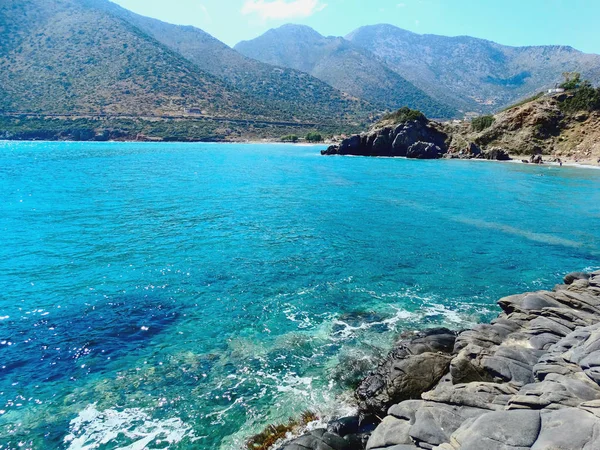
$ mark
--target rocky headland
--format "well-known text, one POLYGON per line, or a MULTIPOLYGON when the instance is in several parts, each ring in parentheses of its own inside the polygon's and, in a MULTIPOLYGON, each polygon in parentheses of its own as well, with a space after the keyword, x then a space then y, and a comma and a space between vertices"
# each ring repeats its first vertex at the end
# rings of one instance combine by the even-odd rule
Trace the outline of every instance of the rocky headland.
POLYGON ((417 111, 404 108, 383 118, 366 132, 349 137, 323 151, 322 155, 349 155, 403 157, 421 159, 456 158, 460 159, 517 160, 529 163, 560 162, 570 162, 595 165, 600 164, 600 110, 596 109, 598 105, 589 106, 590 96, 594 102, 600 101, 600 90, 589 89, 589 93, 580 91, 538 96, 492 116, 484 116, 473 120, 442 122, 429 120, 417 111))
POLYGON ((551 291, 530 292, 503 298, 498 303, 502 312, 494 321, 458 333, 444 328, 432 329, 401 337, 381 364, 362 381, 354 393, 360 414, 335 420, 325 427, 278 446, 278 450, 485 450, 600 449, 600 271, 592 273, 571 273, 551 291))

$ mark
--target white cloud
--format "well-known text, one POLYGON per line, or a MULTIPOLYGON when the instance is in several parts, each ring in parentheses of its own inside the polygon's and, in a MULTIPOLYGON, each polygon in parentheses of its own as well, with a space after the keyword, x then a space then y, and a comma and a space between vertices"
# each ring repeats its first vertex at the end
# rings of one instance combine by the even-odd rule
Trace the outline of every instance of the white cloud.
POLYGON ((303 18, 311 16, 315 13, 323 10, 327 5, 318 0, 294 0, 290 1, 282 0, 246 0, 241 11, 243 15, 258 14, 264 20, 278 20, 294 18, 303 18))

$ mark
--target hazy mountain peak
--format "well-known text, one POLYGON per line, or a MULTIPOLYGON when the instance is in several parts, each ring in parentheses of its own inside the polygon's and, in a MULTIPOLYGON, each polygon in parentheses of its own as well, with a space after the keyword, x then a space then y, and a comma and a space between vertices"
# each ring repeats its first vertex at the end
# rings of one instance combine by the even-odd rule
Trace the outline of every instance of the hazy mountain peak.
POLYGON ((360 27, 345 36, 346 39, 351 40, 356 35, 361 33, 394 34, 405 34, 407 37, 412 35, 416 36, 419 34, 403 29, 391 24, 381 23, 383 24, 368 25, 360 27))
POLYGON ((241 42, 234 48, 247 56, 270 64, 292 68, 308 73, 353 96, 363 98, 384 108, 395 109, 405 106, 421 109, 433 117, 452 117, 457 113, 453 108, 433 99, 384 65, 370 52, 340 37, 325 37, 308 27, 295 25, 286 25, 277 29, 271 30, 253 40, 241 42))
POLYGON ((511 47, 483 39, 466 36, 449 37, 437 35, 412 33, 393 26, 383 24, 359 28, 347 36, 348 40, 372 53, 390 68, 435 98, 443 100, 468 112, 483 113, 495 111, 516 101, 552 86, 561 80, 563 72, 581 72, 584 77, 596 82, 600 80, 600 55, 586 55, 569 47, 547 46, 511 47))
POLYGON ((311 27, 306 25, 289 23, 272 30, 279 33, 293 34, 298 37, 303 37, 322 38, 323 36, 311 27))

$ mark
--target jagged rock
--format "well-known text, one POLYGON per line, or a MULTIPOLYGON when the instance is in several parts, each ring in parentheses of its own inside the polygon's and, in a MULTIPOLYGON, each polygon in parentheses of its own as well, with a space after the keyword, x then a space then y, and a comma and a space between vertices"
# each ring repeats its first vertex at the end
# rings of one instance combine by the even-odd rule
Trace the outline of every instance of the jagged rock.
POLYGON ((360 416, 351 416, 334 420, 328 423, 327 430, 328 432, 336 434, 342 437, 361 434, 370 433, 375 429, 377 424, 376 420, 372 417, 361 418, 360 416))
POLYGON ((386 127, 372 130, 367 133, 356 135, 344 140, 339 146, 332 146, 320 153, 324 155, 352 155, 375 156, 406 156, 410 147, 418 142, 430 143, 439 148, 439 154, 445 153, 447 135, 433 126, 425 119, 402 122, 394 127, 386 127))
MULTIPOLYGON (((552 292, 543 291, 505 297, 498 302, 504 312, 489 324, 478 325, 457 335, 445 329, 428 330, 410 337, 404 335, 377 370, 362 382, 356 393, 362 414, 375 414, 383 418, 383 422, 373 431, 367 445, 370 450, 434 449, 439 450, 503 450, 592 449, 600 448, 600 271, 589 274, 571 274, 565 278, 566 284, 552 292), (452 359, 450 367, 431 376, 437 358, 452 359)), ((320 436, 307 438, 311 446, 296 446, 290 450, 322 449, 329 450, 344 441, 344 450, 361 449, 368 432, 361 434, 357 418, 347 418, 333 423, 331 430, 346 435, 327 443, 320 436)))
POLYGON ((381 156, 385 155, 390 154, 391 144, 390 140, 388 135, 382 134, 383 135, 378 135, 375 139, 373 143, 372 150, 373 154, 379 155, 381 156))
POLYGON ((394 131, 394 140, 392 144, 392 156, 407 156, 408 148, 417 142, 429 142, 434 144, 441 148, 445 148, 446 135, 428 126, 426 122, 418 120, 413 120, 401 124, 396 127, 394 131))
POLYGON ((321 155, 335 155, 339 154, 339 149, 340 149, 339 145, 331 145, 325 150, 321 150, 321 155))
POLYGON ((536 154, 538 155, 532 155, 530 159, 530 162, 534 164, 542 164, 544 163, 543 158, 541 154, 536 154))
POLYGON ((444 152, 440 147, 432 143, 422 142, 416 142, 409 147, 406 154, 407 158, 418 159, 438 159, 442 157, 444 152))
POLYGON ((414 338, 400 341, 374 373, 370 374, 359 386, 356 392, 359 408, 364 412, 379 414, 384 414, 392 404, 405 400, 419 398, 423 392, 427 391, 434 387, 446 372, 452 358, 449 353, 453 350, 456 334, 447 329, 430 329, 417 334, 414 338))
POLYGON ((476 144, 472 142, 468 143, 466 151, 469 156, 473 157, 478 157, 482 152, 481 148, 476 144))
POLYGON ((340 146, 340 151, 343 152, 348 151, 353 153, 349 153, 351 154, 357 154, 360 148, 361 142, 361 137, 358 135, 354 135, 356 136, 353 136, 347 140, 342 141, 341 145, 340 146))

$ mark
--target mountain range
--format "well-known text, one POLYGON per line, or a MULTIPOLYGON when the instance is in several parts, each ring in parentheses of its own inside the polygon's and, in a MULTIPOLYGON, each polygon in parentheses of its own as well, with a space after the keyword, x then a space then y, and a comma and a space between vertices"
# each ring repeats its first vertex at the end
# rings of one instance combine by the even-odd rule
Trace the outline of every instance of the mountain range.
POLYGON ((11 116, 22 114, 39 117, 118 117, 154 119, 183 118, 197 120, 231 121, 219 126, 224 137, 236 126, 238 135, 243 133, 243 127, 231 124, 239 120, 276 127, 282 125, 341 131, 370 123, 385 112, 405 106, 421 110, 430 117, 445 119, 492 112, 560 81, 563 72, 580 72, 594 83, 600 81, 600 56, 583 54, 569 47, 508 47, 480 39, 415 34, 389 25, 364 26, 345 37, 327 37, 306 26, 286 25, 231 48, 197 27, 174 25, 138 15, 107 0, 3 0, 0 5, 0 115, 11 116))
POLYGON ((249 57, 273 65, 292 68, 310 74, 336 88, 357 97, 362 98, 383 109, 397 110, 402 106, 409 105, 425 112, 430 116, 446 118, 456 116, 458 112, 455 108, 434 99, 378 59, 370 52, 341 37, 324 37, 310 27, 288 24, 277 29, 273 29, 251 41, 240 42, 234 49, 249 57))
POLYGON ((376 103, 381 99, 394 99, 399 85, 408 81, 431 97, 464 113, 481 114, 497 111, 521 99, 551 87, 562 80, 563 72, 578 72, 594 83, 600 82, 600 55, 585 54, 567 46, 508 47, 486 40, 469 37, 451 37, 415 34, 388 24, 361 27, 345 37, 325 37, 305 26, 287 25, 267 32, 254 40, 241 42, 234 48, 246 55, 264 62, 303 70, 338 88, 376 103))
POLYGON ((335 89, 308 74, 284 68, 270 66, 247 58, 198 29, 172 25, 136 15, 106 0, 3 0, 0 8, 0 111, 49 114, 91 115, 95 114, 149 116, 181 115, 190 110, 205 116, 270 120, 325 122, 366 122, 378 111, 373 105, 335 89))

